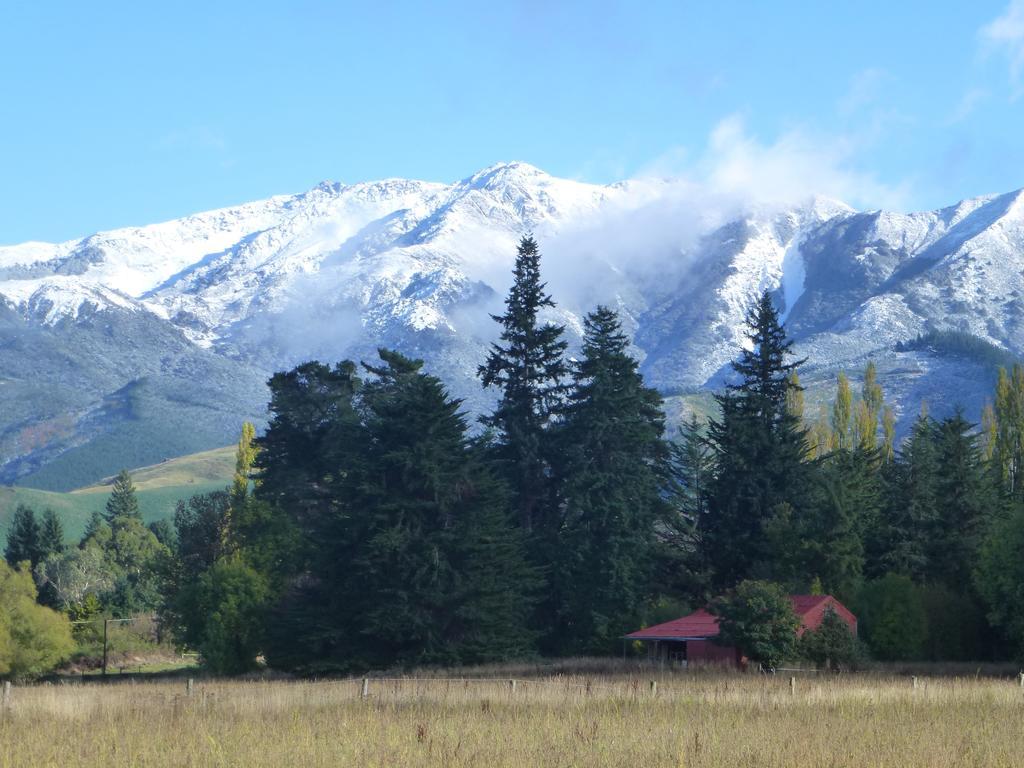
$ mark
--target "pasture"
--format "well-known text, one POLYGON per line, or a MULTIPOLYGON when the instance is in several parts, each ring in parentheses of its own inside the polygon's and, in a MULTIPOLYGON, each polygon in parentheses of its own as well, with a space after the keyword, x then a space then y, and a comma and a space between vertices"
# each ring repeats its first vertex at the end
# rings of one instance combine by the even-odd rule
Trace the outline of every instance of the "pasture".
POLYGON ((185 680, 100 684, 65 683, 15 687, 0 719, 0 766, 248 766, 666 766, 698 768, 845 767, 939 768, 949 766, 1019 766, 1024 764, 1024 690, 1016 679, 980 678, 912 678, 862 674, 798 677, 792 690, 789 677, 715 673, 563 675, 509 678, 370 678, 365 699, 362 681, 196 681, 189 694, 185 680))

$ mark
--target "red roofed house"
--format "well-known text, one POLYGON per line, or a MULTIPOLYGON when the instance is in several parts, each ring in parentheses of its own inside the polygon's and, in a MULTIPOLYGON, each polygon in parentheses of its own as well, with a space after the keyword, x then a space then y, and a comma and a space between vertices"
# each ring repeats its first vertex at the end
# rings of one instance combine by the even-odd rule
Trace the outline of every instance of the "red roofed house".
MULTIPOLYGON (((647 644, 649 655, 654 658, 688 664, 709 664, 742 665, 744 660, 738 649, 716 644, 714 638, 719 634, 718 619, 703 608, 687 616, 640 630, 627 635, 625 639, 641 641, 647 644)), ((832 609, 850 628, 853 635, 857 634, 857 619, 847 608, 830 595, 790 595, 790 599, 795 613, 802 622, 797 635, 819 627, 828 609, 832 609)))

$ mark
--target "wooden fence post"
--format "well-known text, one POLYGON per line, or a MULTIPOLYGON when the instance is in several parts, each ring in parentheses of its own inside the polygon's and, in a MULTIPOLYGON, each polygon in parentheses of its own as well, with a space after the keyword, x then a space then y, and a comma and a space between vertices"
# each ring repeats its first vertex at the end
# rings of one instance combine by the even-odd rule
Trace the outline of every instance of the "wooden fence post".
POLYGON ((362 683, 361 694, 361 698, 365 700, 369 695, 369 678, 363 678, 362 683))
POLYGON ((0 697, 0 707, 6 709, 11 706, 12 690, 12 685, 10 681, 4 681, 2 689, 2 697, 0 697))
POLYGON ((913 676, 912 679, 912 685, 913 689, 917 689, 918 687, 918 680, 917 676, 913 676))
POLYGON ((793 676, 791 676, 789 681, 790 683, 790 689, 791 695, 795 695, 796 691, 796 678, 793 676))
POLYGON ((509 679, 509 685, 510 695, 514 695, 516 692, 517 683, 515 679, 509 679))
POLYGON ((194 681, 191 677, 187 679, 186 686, 186 695, 190 697, 193 695, 194 681))
POLYGON ((1019 683, 1020 687, 1024 688, 1024 672, 1019 673, 1019 683))
POLYGON ((653 679, 650 683, 650 693, 652 697, 657 697, 657 681, 653 679))

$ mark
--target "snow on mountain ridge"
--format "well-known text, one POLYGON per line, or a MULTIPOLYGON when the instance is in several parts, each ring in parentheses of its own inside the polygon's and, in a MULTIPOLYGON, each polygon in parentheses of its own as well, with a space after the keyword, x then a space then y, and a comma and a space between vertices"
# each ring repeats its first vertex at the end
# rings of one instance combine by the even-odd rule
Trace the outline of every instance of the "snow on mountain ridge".
MULTIPOLYGON (((863 352, 909 338, 925 327, 961 327, 1010 349, 1024 349, 1024 329, 1016 313, 1024 294, 1020 254, 1024 247, 1024 206, 1020 192, 966 200, 938 211, 917 213, 859 212, 838 201, 816 196, 797 206, 750 205, 737 216, 712 209, 692 211, 695 195, 685 182, 651 179, 600 186, 553 177, 526 163, 499 163, 452 184, 396 179, 350 184, 323 182, 302 193, 202 213, 155 225, 114 230, 59 244, 28 243, 0 248, 0 294, 33 321, 51 324, 103 308, 149 312, 166 320, 199 345, 245 356, 270 336, 291 351, 267 364, 279 365, 312 352, 345 354, 344 343, 422 343, 426 332, 473 346, 484 342, 483 322, 506 288, 516 242, 525 231, 535 231, 545 247, 545 271, 557 282, 559 309, 554 318, 579 332, 581 314, 599 299, 619 307, 645 341, 640 350, 656 380, 701 385, 725 367, 743 341, 743 317, 762 290, 778 291, 782 314, 805 344, 816 345, 814 334, 857 334, 863 352), (653 228, 664 232, 640 247, 662 251, 646 272, 647 251, 632 252, 631 237, 653 228), (589 242, 570 257, 570 245, 583 236, 589 242), (684 225, 672 218, 682 210, 689 217, 684 225), (681 195, 677 207, 658 204, 681 195)), ((851 344, 837 346, 822 335, 820 348, 854 354, 851 344)), ((841 364, 844 358, 825 357, 822 364, 841 364)))

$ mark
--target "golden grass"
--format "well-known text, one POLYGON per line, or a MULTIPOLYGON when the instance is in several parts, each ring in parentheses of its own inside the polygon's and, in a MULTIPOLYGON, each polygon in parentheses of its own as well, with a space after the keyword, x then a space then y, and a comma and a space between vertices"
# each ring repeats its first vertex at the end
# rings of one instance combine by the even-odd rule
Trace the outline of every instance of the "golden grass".
MULTIPOLYGON (((202 485, 213 483, 225 486, 231 482, 235 468, 235 446, 228 446, 169 459, 157 464, 130 470, 133 482, 137 489, 141 491, 198 484, 202 485)), ((71 491, 74 494, 94 494, 109 495, 115 477, 111 476, 94 485, 71 491)))
POLYGON ((506 679, 462 683, 439 679, 371 680, 369 700, 360 700, 361 681, 287 682, 196 682, 192 697, 185 696, 185 682, 15 687, 10 709, 0 717, 0 766, 545 766, 686 766, 690 767, 889 766, 896 768, 1024 765, 1024 691, 1013 680, 923 679, 915 690, 909 679, 854 675, 798 679, 795 695, 790 693, 788 678, 738 675, 692 674, 658 676, 657 694, 651 695, 649 679, 619 675, 518 680, 514 693, 506 679))

